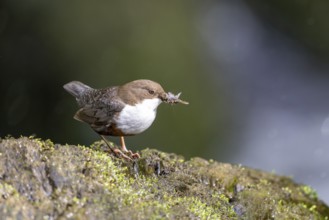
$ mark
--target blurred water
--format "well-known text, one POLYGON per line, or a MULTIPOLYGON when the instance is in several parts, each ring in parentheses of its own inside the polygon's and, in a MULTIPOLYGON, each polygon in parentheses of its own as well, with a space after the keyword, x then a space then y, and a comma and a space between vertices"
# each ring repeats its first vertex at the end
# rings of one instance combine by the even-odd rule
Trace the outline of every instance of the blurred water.
POLYGON ((265 170, 274 171, 279 174, 291 176, 298 182, 312 185, 318 192, 320 198, 329 204, 329 179, 328 175, 329 159, 329 79, 324 77, 329 70, 329 66, 322 64, 298 44, 288 37, 272 27, 261 23, 244 2, 236 1, 221 1, 204 8, 200 25, 200 32, 208 48, 209 54, 213 61, 213 78, 218 80, 224 77, 228 78, 229 85, 227 87, 233 94, 241 120, 239 125, 244 129, 233 138, 240 147, 230 158, 225 160, 265 170))

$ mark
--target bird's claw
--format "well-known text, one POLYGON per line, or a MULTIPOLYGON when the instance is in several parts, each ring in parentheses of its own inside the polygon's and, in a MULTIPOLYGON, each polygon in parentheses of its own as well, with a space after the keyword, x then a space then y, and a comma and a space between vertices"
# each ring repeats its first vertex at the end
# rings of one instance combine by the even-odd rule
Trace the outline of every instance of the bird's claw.
POLYGON ((120 149, 115 148, 113 149, 112 150, 117 157, 122 158, 128 161, 133 161, 135 159, 139 159, 140 157, 141 156, 137 153, 134 153, 130 150, 121 151, 120 149))
POLYGON ((129 161, 132 161, 132 158, 128 156, 120 150, 118 149, 112 149, 112 150, 117 157, 122 158, 129 161))
POLYGON ((131 159, 139 159, 140 157, 141 156, 137 153, 133 153, 131 150, 128 150, 124 152, 127 153, 131 159))

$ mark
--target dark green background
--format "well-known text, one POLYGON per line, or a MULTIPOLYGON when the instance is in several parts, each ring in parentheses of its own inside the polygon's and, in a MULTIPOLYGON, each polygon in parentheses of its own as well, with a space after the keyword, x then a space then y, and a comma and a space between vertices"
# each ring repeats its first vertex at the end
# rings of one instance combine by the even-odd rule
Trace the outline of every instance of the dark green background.
MULTIPOLYGON (((235 111, 239 106, 231 95, 233 88, 227 84, 227 79, 221 70, 215 70, 208 64, 213 61, 200 34, 200 16, 216 1, 193 1, 189 0, 177 1, 77 1, 9 0, 0 2, 0 98, 1 102, 0 117, 0 135, 35 135, 42 138, 50 138, 55 142, 87 145, 100 138, 87 126, 73 120, 72 116, 77 109, 74 99, 62 89, 62 85, 72 80, 78 80, 97 88, 121 84, 131 80, 145 78, 154 80, 162 84, 165 89, 174 93, 182 92, 182 98, 190 102, 190 106, 178 106, 161 105, 158 111, 158 117, 151 128, 139 136, 127 138, 127 145, 134 150, 149 147, 190 156, 201 156, 229 161, 229 156, 234 154, 239 146, 232 146, 232 140, 236 139, 243 128, 244 117, 235 111), (217 75, 215 82, 212 76, 213 72, 217 75), (222 154, 214 155, 215 151, 222 154)), ((246 4, 265 26, 273 27, 305 48, 319 61, 318 66, 328 62, 329 54, 329 32, 328 28, 329 14, 329 2, 324 0, 308 1, 273 1, 248 0, 246 4)))

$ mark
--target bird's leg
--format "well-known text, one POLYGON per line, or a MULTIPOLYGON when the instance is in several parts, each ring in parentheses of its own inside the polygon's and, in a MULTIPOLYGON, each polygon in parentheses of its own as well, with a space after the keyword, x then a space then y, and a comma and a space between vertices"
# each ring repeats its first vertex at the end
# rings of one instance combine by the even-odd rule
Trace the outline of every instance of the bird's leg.
POLYGON ((122 136, 120 136, 121 147, 124 152, 128 152, 128 151, 125 144, 124 137, 122 136))
POLYGON ((121 148, 123 152, 126 152, 130 154, 132 158, 140 158, 140 155, 138 153, 134 153, 130 150, 127 149, 125 144, 124 137, 122 136, 120 136, 121 148))
POLYGON ((119 156, 123 157, 123 158, 128 160, 131 161, 132 159, 123 153, 120 149, 114 148, 111 146, 110 145, 107 140, 103 135, 100 135, 100 136, 106 144, 115 155, 121 157, 119 156))

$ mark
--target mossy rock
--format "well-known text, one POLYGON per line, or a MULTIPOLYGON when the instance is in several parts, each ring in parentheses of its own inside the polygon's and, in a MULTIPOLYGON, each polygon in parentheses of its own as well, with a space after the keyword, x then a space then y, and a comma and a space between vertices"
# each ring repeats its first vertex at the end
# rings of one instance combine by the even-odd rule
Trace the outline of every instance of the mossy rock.
POLYGON ((154 150, 146 149, 140 152, 142 158, 133 162, 127 162, 112 156, 102 142, 96 142, 91 147, 53 144, 50 140, 44 141, 33 138, 22 137, 17 139, 10 138, 0 139, 0 213, 1 219, 174 219, 328 219, 329 213, 329 207, 319 200, 315 192, 308 186, 296 184, 289 178, 244 167, 196 158, 186 161, 183 157, 154 150))

